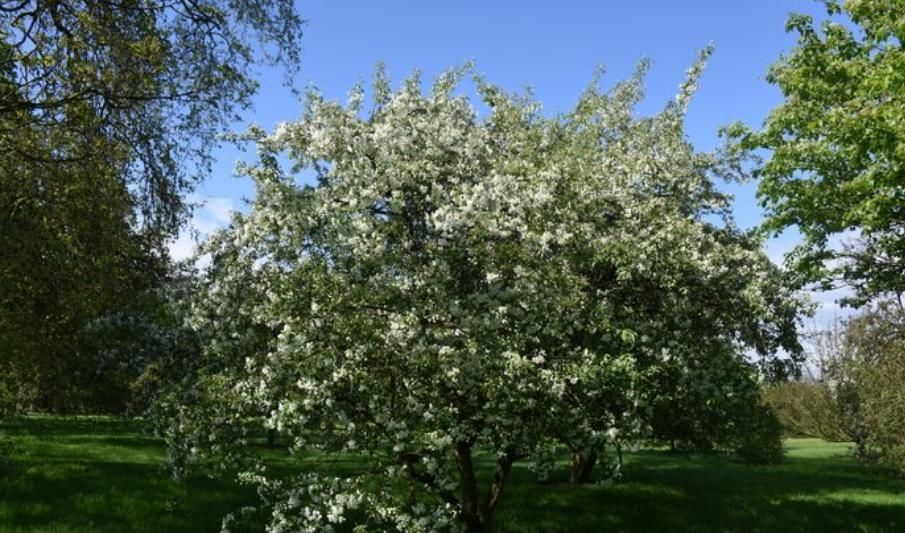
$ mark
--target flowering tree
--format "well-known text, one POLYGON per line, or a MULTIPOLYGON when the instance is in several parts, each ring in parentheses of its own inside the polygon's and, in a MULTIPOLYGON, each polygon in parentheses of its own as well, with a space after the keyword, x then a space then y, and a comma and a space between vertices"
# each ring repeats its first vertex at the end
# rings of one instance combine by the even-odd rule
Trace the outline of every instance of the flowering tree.
POLYGON ((604 93, 595 82, 567 115, 547 119, 533 99, 511 95, 475 76, 475 85, 490 114, 481 119, 467 98, 454 94, 468 68, 446 72, 425 95, 416 75, 394 92, 380 71, 373 86, 373 111, 363 111, 364 90, 355 87, 346 106, 310 93, 303 117, 268 136, 256 131, 261 161, 242 170, 258 184, 253 207, 207 245, 212 259, 205 286, 193 309, 192 323, 204 340, 203 369, 179 406, 168 436, 179 466, 202 462, 243 467, 242 479, 258 485, 272 530, 324 531, 344 522, 404 531, 489 530, 514 461, 540 455, 555 440, 569 445, 580 476, 589 473, 603 444, 642 433, 653 377, 662 365, 742 359, 743 350, 754 349, 771 361, 780 346, 795 350, 795 299, 781 288, 779 277, 752 236, 736 230, 728 217, 729 198, 715 190, 714 178, 741 179, 737 161, 721 153, 697 153, 684 138, 682 119, 707 53, 691 69, 675 101, 653 117, 637 118, 632 110, 642 96, 643 65, 636 76, 604 93), (276 430, 295 455, 328 452, 363 454, 371 466, 353 475, 308 473, 292 478, 270 473, 246 448, 265 429, 276 430), (475 468, 478 452, 491 456, 495 468, 483 491, 475 468), (317 186, 300 186, 295 178, 302 170, 316 174, 317 186), (281 166, 281 153, 295 163, 291 170, 281 166))

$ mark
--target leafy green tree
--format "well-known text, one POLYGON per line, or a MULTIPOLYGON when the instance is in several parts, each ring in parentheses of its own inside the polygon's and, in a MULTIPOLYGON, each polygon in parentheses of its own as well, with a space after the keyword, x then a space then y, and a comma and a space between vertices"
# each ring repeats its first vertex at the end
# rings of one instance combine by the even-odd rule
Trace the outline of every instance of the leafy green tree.
POLYGON ((852 436, 846 432, 836 395, 823 381, 789 381, 769 385, 764 391, 765 401, 775 409, 786 433, 791 436, 803 436, 820 438, 835 442, 852 440, 852 436))
MULTIPOLYGON (((56 410, 98 407, 90 395, 123 389, 121 363, 107 360, 110 351, 101 350, 99 323, 111 324, 112 318, 147 313, 150 321, 162 311, 152 309, 169 271, 166 244, 184 222, 188 211, 184 195, 206 171, 217 133, 248 103, 256 87, 249 68, 258 58, 279 61, 293 70, 298 64, 300 22, 291 1, 225 0, 148 1, 4 0, 0 2, 0 179, 0 368, 8 403, 56 410), (264 43, 260 54, 252 48, 255 41, 264 43)), ((123 402, 109 397, 105 409, 123 402)))
POLYGON ((854 442, 856 455, 865 462, 879 464, 901 475, 905 471, 905 351, 905 311, 896 299, 873 303, 856 316, 835 322, 831 327, 814 335, 811 343, 815 356, 813 362, 819 371, 820 382, 811 383, 787 383, 768 390, 770 401, 778 410, 785 424, 798 432, 833 440, 846 440, 854 442))
POLYGON ((774 463, 781 459, 781 432, 774 432, 771 419, 776 417, 762 399, 762 390, 758 373, 752 364, 740 354, 734 358, 709 356, 661 366, 654 375, 652 382, 647 384, 651 400, 651 436, 653 440, 669 445, 672 450, 691 451, 702 453, 726 452, 735 453, 744 461, 774 463))
POLYGON ((768 214, 767 229, 776 232, 795 225, 802 233, 803 241, 788 258, 801 284, 817 282, 827 287, 840 280, 855 288, 855 295, 848 301, 856 305, 884 295, 900 295, 905 289, 905 97, 905 3, 901 0, 825 0, 828 15, 844 15, 848 20, 827 20, 818 28, 809 16, 791 15, 786 30, 798 32, 798 46, 771 68, 767 79, 781 90, 786 100, 771 112, 760 131, 750 131, 736 124, 728 132, 739 139, 743 149, 769 149, 768 159, 753 172, 760 180, 758 195, 768 214), (841 246, 838 241, 854 233, 858 238, 841 246))
POLYGON ((105 138, 116 150, 77 150, 74 154, 64 146, 44 154, 36 154, 30 145, 11 142, 5 149, 28 159, 49 162, 92 160, 98 166, 111 166, 141 211, 140 226, 164 230, 165 237, 178 227, 184 213, 183 193, 210 163, 210 151, 220 129, 248 105, 257 85, 250 68, 257 58, 281 62, 294 69, 298 65, 301 22, 291 0, 178 0, 170 3, 151 0, 1 0, 0 7, 0 36, 6 48, 2 70, 11 73, 0 93, 0 115, 17 114, 43 131, 63 131, 89 145, 92 139, 105 138), (252 37, 263 45, 256 50, 252 37))
POLYGON ((44 408, 65 409, 73 398, 67 392, 83 391, 95 378, 92 360, 80 357, 85 325, 108 310, 136 300, 161 271, 161 257, 152 252, 152 243, 142 234, 134 232, 130 223, 134 218, 131 202, 114 169, 90 160, 47 162, 59 151, 73 154, 91 150, 111 152, 114 148, 101 137, 89 144, 62 130, 45 130, 31 121, 27 110, 0 115, 0 126, 4 129, 0 145, 6 155, 0 163, 0 329, 3 347, 0 357, 6 387, 18 391, 16 403, 44 408))

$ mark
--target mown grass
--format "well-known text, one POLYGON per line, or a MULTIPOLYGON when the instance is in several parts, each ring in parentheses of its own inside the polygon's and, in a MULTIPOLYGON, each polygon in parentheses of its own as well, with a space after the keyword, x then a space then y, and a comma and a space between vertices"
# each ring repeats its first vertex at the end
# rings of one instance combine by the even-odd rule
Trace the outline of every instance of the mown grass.
MULTIPOLYGON (((545 484, 537 484, 526 465, 516 465, 498 515, 498 530, 506 532, 689 531, 905 531, 905 482, 862 467, 852 459, 848 445, 809 439, 789 439, 787 461, 771 468, 743 465, 721 456, 689 456, 660 451, 643 451, 627 454, 624 481, 611 486, 572 486, 566 483, 564 471, 545 484)), ((162 466, 165 451, 160 441, 143 434, 140 422, 98 417, 32 417, 0 426, 0 431, 13 439, 17 471, 0 479, 0 531, 107 532, 217 532, 223 515, 255 500, 252 491, 228 482, 196 477, 183 484, 172 481, 162 466)), ((337 464, 323 464, 324 468, 335 469, 337 464)))

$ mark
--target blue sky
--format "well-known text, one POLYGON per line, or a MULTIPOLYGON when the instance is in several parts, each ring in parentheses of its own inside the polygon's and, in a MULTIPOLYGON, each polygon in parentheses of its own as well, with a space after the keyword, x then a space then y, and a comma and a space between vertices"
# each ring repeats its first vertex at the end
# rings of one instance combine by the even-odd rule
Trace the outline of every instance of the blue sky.
MULTIPOLYGON (((377 61, 385 62, 394 81, 399 81, 417 67, 428 81, 447 68, 472 60, 488 79, 512 91, 531 86, 548 114, 569 110, 600 64, 606 68, 605 85, 628 77, 642 57, 652 61, 642 113, 657 110, 672 97, 697 51, 712 41, 716 48, 687 117, 687 133, 694 144, 704 150, 718 144, 717 128, 737 120, 759 126, 770 110, 782 100, 779 91, 764 80, 768 66, 795 45, 795 35, 783 31, 789 12, 809 13, 819 19, 825 16, 822 3, 810 0, 645 0, 623 1, 559 0, 555 2, 499 0, 445 2, 389 0, 378 1, 305 0, 298 5, 306 22, 303 39, 303 62, 296 86, 314 85, 329 98, 343 99, 354 82, 369 79, 377 61)), ((232 176, 235 161, 254 156, 226 145, 217 151, 213 175, 197 189, 196 200, 206 203, 197 213, 193 224, 203 234, 226 222, 229 209, 242 209, 242 198, 254 195, 252 183, 232 176)), ((302 109, 296 97, 284 86, 281 71, 261 68, 257 74, 261 87, 254 106, 233 129, 241 132, 252 122, 271 130, 277 122, 297 119, 302 109)), ((726 188, 736 195, 735 213, 738 224, 747 228, 763 218, 751 185, 726 188)), ((767 251, 776 259, 795 242, 796 235, 790 233, 772 241, 767 251)), ((190 241, 184 236, 173 250, 178 256, 186 251, 190 241)))

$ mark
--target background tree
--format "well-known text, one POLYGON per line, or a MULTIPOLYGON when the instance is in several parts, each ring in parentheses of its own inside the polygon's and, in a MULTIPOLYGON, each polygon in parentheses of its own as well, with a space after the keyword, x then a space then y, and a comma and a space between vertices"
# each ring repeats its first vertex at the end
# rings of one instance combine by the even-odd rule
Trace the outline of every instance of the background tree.
POLYGON ((886 302, 876 305, 861 315, 848 320, 845 325, 842 357, 837 358, 830 374, 830 383, 838 397, 841 414, 850 424, 850 432, 854 434, 860 457, 870 462, 875 462, 900 474, 905 474, 905 383, 905 313, 898 305, 886 302))
POLYGON ((776 463, 782 459, 781 436, 768 434, 775 414, 762 399, 761 377, 754 366, 740 354, 733 358, 708 356, 692 358, 687 363, 681 360, 676 364, 667 364, 658 369, 648 384, 651 409, 651 440, 668 445, 675 451, 691 451, 699 453, 729 452, 738 454, 742 460, 760 463, 776 463))
POLYGON ((0 141, 5 156, 0 164, 0 283, 0 336, 3 340, 2 361, 6 371, 2 380, 20 393, 18 402, 33 402, 33 406, 58 409, 74 409, 79 405, 67 392, 85 391, 97 376, 91 360, 77 356, 82 350, 86 325, 107 311, 136 301, 141 293, 160 278, 164 259, 154 251, 152 242, 130 227, 135 215, 127 191, 122 186, 114 168, 91 159, 50 161, 59 153, 76 154, 97 151, 114 158, 117 149, 100 136, 89 145, 64 130, 42 128, 31 121, 28 110, 0 115, 3 132, 0 141))
POLYGON ((798 32, 798 46, 771 68, 767 79, 781 90, 786 100, 772 111, 760 131, 750 131, 738 125, 729 129, 745 149, 762 148, 769 150, 768 159, 753 172, 759 180, 758 196, 767 210, 766 228, 776 233, 793 225, 801 231, 804 241, 787 257, 801 284, 816 282, 827 288, 839 280, 856 289, 850 303, 860 304, 885 295, 902 295, 905 285, 905 103, 905 3, 901 0, 825 0, 829 15, 843 15, 849 20, 826 20, 818 29, 809 16, 791 15, 786 30, 798 32), (842 246, 838 241, 853 234, 858 238, 842 246))
POLYGON ((789 381, 769 385, 764 392, 766 402, 774 408, 787 435, 799 437, 803 436, 821 438, 834 442, 841 442, 854 440, 845 429, 837 397, 825 381, 789 381))
MULTIPOLYGON (((124 389, 119 364, 101 355, 99 321, 110 326, 112 318, 147 314, 151 323, 164 309, 151 309, 169 275, 167 241, 177 233, 189 213, 185 195, 208 168, 216 135, 249 103, 256 86, 250 67, 259 58, 282 63, 292 72, 299 62, 300 21, 291 1, 217 0, 162 2, 140 0, 108 1, 0 0, 0 297, 0 358, 6 389, 24 406, 52 409, 100 408, 90 393, 124 389), (252 43, 261 42, 260 53, 252 43)), ((108 398, 103 409, 122 409, 124 397, 108 398)))
POLYGON ((796 434, 855 443, 855 454, 865 462, 879 464, 900 474, 905 472, 905 424, 905 386, 905 321, 901 307, 895 302, 880 302, 865 309, 861 314, 836 322, 829 328, 811 335, 811 364, 815 370, 815 379, 805 382, 787 382, 768 387, 766 393, 769 403, 775 407, 787 431, 796 434))
POLYGON ((864 439, 864 428, 859 406, 856 370, 858 366, 848 333, 850 320, 834 320, 827 328, 815 330, 806 335, 807 359, 805 366, 807 373, 803 379, 772 384, 765 391, 766 401, 776 409, 787 433, 822 438, 829 441, 853 441, 861 450, 864 439))
POLYGON ((235 112, 248 106, 257 85, 250 69, 257 58, 280 62, 294 69, 299 59, 300 20, 291 0, 178 0, 174 2, 127 0, 113 2, 85 0, 3 0, 0 4, 0 33, 6 48, 3 70, 10 73, 0 94, 0 115, 16 114, 42 130, 64 131, 79 141, 76 148, 87 148, 93 139, 103 138, 117 150, 80 150, 74 154, 60 146, 50 154, 35 154, 30 145, 9 144, 6 149, 30 160, 49 162, 92 159, 99 166, 110 167, 126 188, 141 214, 139 226, 162 230, 167 237, 179 226, 185 209, 183 193, 210 163, 210 149, 222 127, 237 118, 235 112), (252 47, 254 36, 261 47, 252 47))
POLYGON ((832 344, 822 378, 835 407, 839 428, 857 444, 858 453, 901 469, 903 421, 899 391, 905 389, 900 346, 902 295, 905 285, 905 73, 905 3, 901 0, 826 0, 828 18, 818 29, 810 17, 792 14, 786 28, 799 34, 798 47, 771 68, 767 79, 782 91, 786 101, 773 110, 759 132, 737 125, 728 129, 742 150, 768 149, 768 158, 753 171, 760 180, 758 194, 769 213, 765 228, 776 233, 794 225, 802 232, 803 242, 786 258, 799 286, 814 283, 825 290, 840 282, 852 288, 854 294, 843 301, 858 306, 872 304, 863 315, 848 320, 840 330, 827 332, 832 344))

